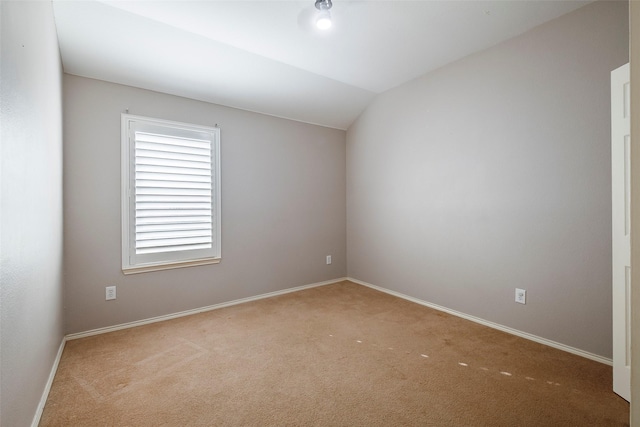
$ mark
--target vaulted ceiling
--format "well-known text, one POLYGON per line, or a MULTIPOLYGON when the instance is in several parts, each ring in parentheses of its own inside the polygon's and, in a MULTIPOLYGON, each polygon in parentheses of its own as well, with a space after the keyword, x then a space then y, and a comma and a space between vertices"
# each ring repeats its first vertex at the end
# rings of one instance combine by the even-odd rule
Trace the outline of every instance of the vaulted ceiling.
POLYGON ((154 0, 138 1, 75 1, 53 0, 54 11, 64 71, 68 73, 167 93, 329 127, 346 129, 378 94, 458 59, 489 47, 582 6, 591 1, 480 1, 364 1, 334 0, 332 9, 333 27, 325 32, 313 26, 316 13, 313 0, 297 1, 187 1, 154 0))

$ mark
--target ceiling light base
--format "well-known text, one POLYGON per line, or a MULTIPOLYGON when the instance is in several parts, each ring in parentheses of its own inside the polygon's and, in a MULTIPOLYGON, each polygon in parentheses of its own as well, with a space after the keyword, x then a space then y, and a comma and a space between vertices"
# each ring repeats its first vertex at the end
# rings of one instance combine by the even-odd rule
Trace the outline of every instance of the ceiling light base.
POLYGON ((332 5, 332 1, 330 0, 316 0, 315 2, 315 6, 317 10, 323 11, 327 11, 331 9, 332 5))

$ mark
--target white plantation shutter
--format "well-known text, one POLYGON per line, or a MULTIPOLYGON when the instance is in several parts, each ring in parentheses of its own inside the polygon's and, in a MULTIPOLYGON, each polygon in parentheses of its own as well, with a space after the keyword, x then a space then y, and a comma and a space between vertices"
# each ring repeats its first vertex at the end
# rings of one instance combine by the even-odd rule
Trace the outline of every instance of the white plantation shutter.
POLYGON ((149 270, 156 266, 175 265, 179 266, 209 263, 220 258, 219 224, 219 133, 218 129, 123 115, 123 140, 126 132, 126 140, 127 166, 126 212, 127 222, 123 211, 123 224, 128 223, 122 235, 127 237, 126 259, 123 241, 123 270, 149 270))

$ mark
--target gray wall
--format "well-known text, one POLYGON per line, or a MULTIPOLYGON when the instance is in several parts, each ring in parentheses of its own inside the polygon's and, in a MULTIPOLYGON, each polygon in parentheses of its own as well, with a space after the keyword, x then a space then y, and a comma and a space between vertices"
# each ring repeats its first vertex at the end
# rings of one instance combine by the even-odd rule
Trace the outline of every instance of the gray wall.
POLYGON ((596 2, 483 52, 471 56, 380 95, 347 131, 347 216, 348 276, 606 357, 611 357, 611 262, 610 71, 628 61, 628 4, 624 2, 596 2), (514 303, 515 287, 527 289, 527 305, 514 303))
POLYGON ((66 331, 72 333, 139 320, 346 276, 346 211, 345 132, 291 121, 154 92, 65 74, 64 81, 65 259, 66 331), (120 189, 120 114, 126 110, 133 114, 206 125, 221 124, 222 207, 222 262, 217 264, 124 276, 121 270, 120 189), (105 301, 106 285, 117 285, 117 301, 105 301), (325 255, 333 255, 333 264, 325 265, 325 255))
POLYGON ((0 426, 23 426, 31 424, 63 337, 62 263, 62 133, 61 68, 51 2, 2 2, 0 6, 1 22, 1 112, 0 189, 1 193, 0 224, 0 426))

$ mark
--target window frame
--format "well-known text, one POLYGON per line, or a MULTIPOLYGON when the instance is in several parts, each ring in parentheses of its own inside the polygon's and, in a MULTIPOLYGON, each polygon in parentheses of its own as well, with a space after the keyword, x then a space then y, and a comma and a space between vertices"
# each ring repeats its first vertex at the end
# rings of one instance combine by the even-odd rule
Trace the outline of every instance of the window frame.
POLYGON ((121 186, 122 270, 125 275, 153 271, 219 263, 221 259, 221 187, 220 158, 220 128, 212 127, 121 113, 121 186), (159 255, 155 254, 147 257, 135 254, 135 213, 136 205, 134 187, 135 189, 135 131, 136 124, 141 128, 165 130, 160 134, 174 137, 197 133, 210 135, 211 139, 211 176, 212 182, 211 195, 212 247, 208 249, 198 249, 181 252, 177 251, 164 252, 159 255), (136 261, 137 258, 153 258, 152 260, 136 261))

